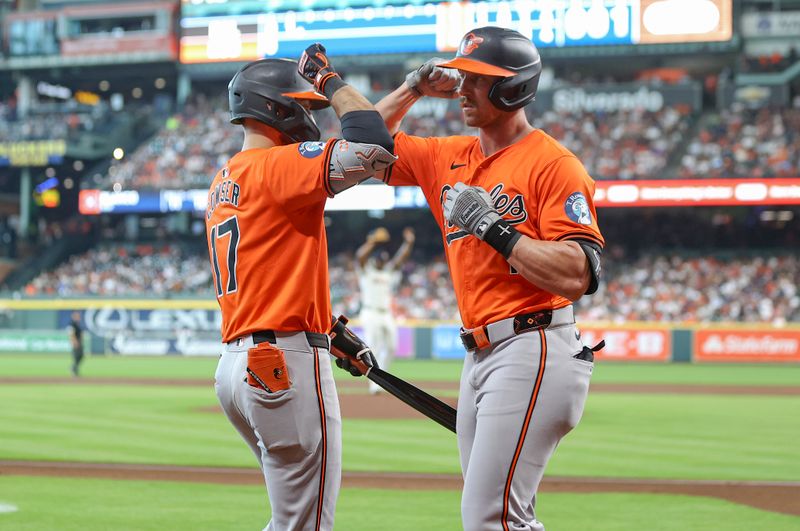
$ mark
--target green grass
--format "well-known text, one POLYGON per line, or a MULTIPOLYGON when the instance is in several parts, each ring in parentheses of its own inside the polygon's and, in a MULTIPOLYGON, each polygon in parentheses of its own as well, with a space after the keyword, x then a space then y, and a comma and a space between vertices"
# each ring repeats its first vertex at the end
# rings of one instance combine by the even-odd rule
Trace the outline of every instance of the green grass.
MULTIPOLYGON (((0 503, 12 503, 19 508, 18 512, 0 515, 0 528, 21 531, 56 529, 63 531, 100 531, 223 530, 260 529, 268 519, 266 492, 261 487, 163 482, 5 476, 0 478, 0 503)), ((800 529, 800 518, 763 511, 713 498, 646 494, 570 494, 545 492, 538 497, 538 517, 551 529, 565 531, 583 530, 602 531, 665 531, 677 529, 742 531, 756 529, 787 531, 800 529)), ((437 491, 342 489, 337 505, 336 528, 348 531, 456 531, 461 528, 459 509, 460 494, 455 491, 437 491)))
MULTIPOLYGON (((796 443, 800 436, 796 413, 800 408, 799 396, 763 396, 596 393, 591 395, 580 427, 562 442, 548 469, 549 474, 574 475, 724 479, 794 480, 800 477, 800 452, 796 443)), ((221 414, 204 413, 196 409, 217 404, 212 387, 14 384, 0 386, 0 459, 16 459, 169 464, 204 466, 254 466, 253 457, 221 414)), ((345 418, 343 428, 345 470, 459 473, 455 435, 425 419, 375 420, 345 418)))
MULTIPOLYGON (((9 459, 166 464, 202 466, 255 466, 254 458, 222 414, 200 412, 197 408, 217 405, 212 387, 125 386, 101 385, 2 385, 0 395, 0 459, 9 459)), ((373 421, 346 419, 343 426, 344 460, 356 470, 459 472, 455 436, 433 423, 422 419, 373 421)))
POLYGON ((584 415, 577 429, 563 440, 548 466, 548 474, 664 478, 744 480, 748 479, 797 481, 800 476, 800 448, 796 442, 800 436, 800 424, 797 420, 797 412, 800 408, 800 396, 758 396, 597 393, 590 395, 584 415))
MULTIPOLYGON (((113 377, 144 377, 178 379, 213 379, 218 357, 144 356, 87 356, 81 367, 81 375, 86 378, 113 377)), ((69 355, 22 355, 0 354, 0 377, 20 376, 65 377, 70 376, 71 359, 69 355)), ((461 369, 461 361, 437 361, 395 360, 391 367, 391 372, 402 378, 418 381, 443 380, 458 381, 461 369)), ((349 375, 337 369, 334 373, 338 380, 353 379, 349 375)))
MULTIPOLYGON (((800 365, 759 364, 661 364, 606 362, 597 365, 593 379, 594 383, 639 383, 737 385, 779 385, 800 386, 800 365)), ((190 357, 168 356, 161 357, 91 356, 84 361, 81 372, 86 378, 105 377, 146 377, 161 378, 212 379, 218 357, 190 357)), ((70 357, 66 355, 18 355, 0 354, 0 376, 69 376, 70 357)), ((395 360, 389 370, 401 378, 416 381, 458 381, 461 370, 461 361, 413 360, 395 360)), ((342 371, 337 370, 333 372, 338 380, 353 379, 342 371)))
POLYGON ((672 384, 785 386, 800 386, 800 364, 687 364, 681 363, 655 364, 641 363, 602 362, 597 364, 592 379, 593 383, 672 384))

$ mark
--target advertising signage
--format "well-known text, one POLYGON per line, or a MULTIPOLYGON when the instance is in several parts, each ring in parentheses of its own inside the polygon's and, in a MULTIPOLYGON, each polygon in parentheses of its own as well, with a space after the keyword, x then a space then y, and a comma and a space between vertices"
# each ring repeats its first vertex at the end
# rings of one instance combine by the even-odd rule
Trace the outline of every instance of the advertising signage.
MULTIPOLYGON (((719 179, 620 181, 597 181, 594 199, 596 207, 638 207, 693 206, 800 205, 800 178, 794 179, 719 179)), ((133 213, 204 212, 206 207, 208 191, 203 189, 190 190, 140 191, 131 190, 118 192, 95 190, 81 190, 79 197, 79 210, 82 214, 95 215, 106 213, 133 213)), ((328 201, 325 209, 329 211, 390 210, 397 208, 427 208, 427 202, 421 190, 416 187, 391 187, 380 185, 362 185, 348 190, 328 201)))
POLYGON ((180 58, 182 63, 193 63, 252 60, 264 57, 297 57, 310 42, 324 42, 332 55, 453 52, 464 34, 475 27, 493 25, 511 28, 521 32, 542 48, 724 41, 732 39, 732 0, 531 0, 532 1, 390 2, 377 6, 358 1, 263 3, 260 7, 250 2, 229 2, 214 6, 203 2, 184 4, 181 26, 180 58))

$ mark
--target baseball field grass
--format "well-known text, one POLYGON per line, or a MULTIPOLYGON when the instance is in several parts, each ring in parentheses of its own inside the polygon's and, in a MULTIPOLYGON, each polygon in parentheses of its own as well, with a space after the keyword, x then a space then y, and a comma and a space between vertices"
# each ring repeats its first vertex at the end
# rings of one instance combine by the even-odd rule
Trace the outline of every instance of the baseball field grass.
MULTIPOLYGON (((8 476, 0 478, 0 493, 13 492, 19 509, 16 513, 0 514, 0 528, 22 531, 59 530, 63 531, 114 530, 162 531, 167 530, 224 530, 261 529, 269 515, 265 493, 261 487, 171 482, 122 481, 8 476)), ((576 494, 544 493, 540 499, 540 515, 550 529, 606 531, 631 530, 671 531, 676 530, 797 530, 798 517, 767 512, 713 498, 643 494, 576 494)), ((353 489, 342 489, 337 506, 336 528, 351 531, 413 531, 418 530, 459 531, 459 491, 404 491, 353 489)))
MULTIPOLYGON (((592 384, 644 384, 653 390, 592 392, 580 427, 563 441, 549 466, 547 476, 795 483, 800 477, 800 425, 797 421, 800 393, 709 392, 665 392, 663 385, 800 387, 800 367, 765 365, 623 365, 608 363, 598 364, 592 384)), ((111 463, 255 469, 255 460, 216 407, 212 381, 216 358, 92 357, 85 362, 82 379, 68 379, 68 356, 0 356, 0 461, 111 463), (178 380, 173 385, 153 385, 162 379, 178 380)), ((268 507, 262 486, 189 482, 59 477, 57 471, 41 477, 14 475, 0 474, 0 529, 259 529, 266 523, 268 507), (2 513, 2 506, 15 506, 16 512, 2 513)), ((711 497, 645 493, 543 492, 539 495, 538 514, 551 530, 747 529, 800 530, 800 518, 711 497)), ((345 418, 343 468, 346 473, 459 474, 455 436, 432 422, 421 418, 383 419, 345 418)), ((356 488, 345 483, 337 508, 337 529, 358 531, 382 529, 423 530, 459 529, 459 490, 356 488)), ((443 396, 454 396, 460 363, 435 361, 397 361, 391 371, 443 396)), ((340 394, 371 400, 355 380, 341 372, 340 394)))

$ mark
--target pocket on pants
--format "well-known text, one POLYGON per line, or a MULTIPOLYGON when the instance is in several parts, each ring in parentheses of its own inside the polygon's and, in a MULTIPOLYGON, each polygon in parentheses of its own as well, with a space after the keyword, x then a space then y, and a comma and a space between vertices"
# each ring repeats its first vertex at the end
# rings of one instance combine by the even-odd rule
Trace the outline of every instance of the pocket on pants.
MULTIPOLYGON (((308 375, 295 364, 296 373, 289 380, 289 372, 282 350, 273 348, 281 353, 278 360, 273 352, 267 356, 268 360, 256 368, 263 377, 270 391, 265 390, 258 384, 254 386, 249 383, 251 375, 246 372, 242 375, 241 380, 247 396, 247 416, 252 427, 258 435, 267 451, 276 459, 295 460, 303 456, 313 453, 319 442, 319 418, 318 414, 309 414, 311 409, 316 413, 318 409, 316 395, 308 393, 303 380, 314 375, 308 375), (275 377, 274 369, 282 369, 283 377, 275 377)), ((248 355, 248 368, 251 364, 252 357, 248 355)))
POLYGON ((289 373, 283 351, 267 342, 264 342, 248 350, 247 357, 247 382, 250 386, 264 391, 269 394, 273 394, 288 390, 291 386, 289 373))

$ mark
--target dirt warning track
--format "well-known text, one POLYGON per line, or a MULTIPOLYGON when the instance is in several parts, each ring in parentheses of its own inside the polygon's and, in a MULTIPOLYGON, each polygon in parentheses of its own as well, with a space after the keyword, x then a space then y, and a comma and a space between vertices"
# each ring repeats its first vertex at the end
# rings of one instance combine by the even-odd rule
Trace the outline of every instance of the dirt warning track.
MULTIPOLYGON (((635 493, 674 494, 714 497, 765 510, 800 516, 800 506, 796 502, 800 497, 800 482, 714 481, 579 477, 545 477, 540 489, 543 492, 576 493, 622 492, 635 493)), ((7 475, 47 476, 125 480, 154 480, 249 485, 264 485, 259 470, 240 468, 184 467, 175 466, 23 461, 0 461, 0 476, 7 475)), ((442 474, 391 473, 343 472, 343 487, 418 490, 460 490, 462 483, 461 476, 442 474)))

